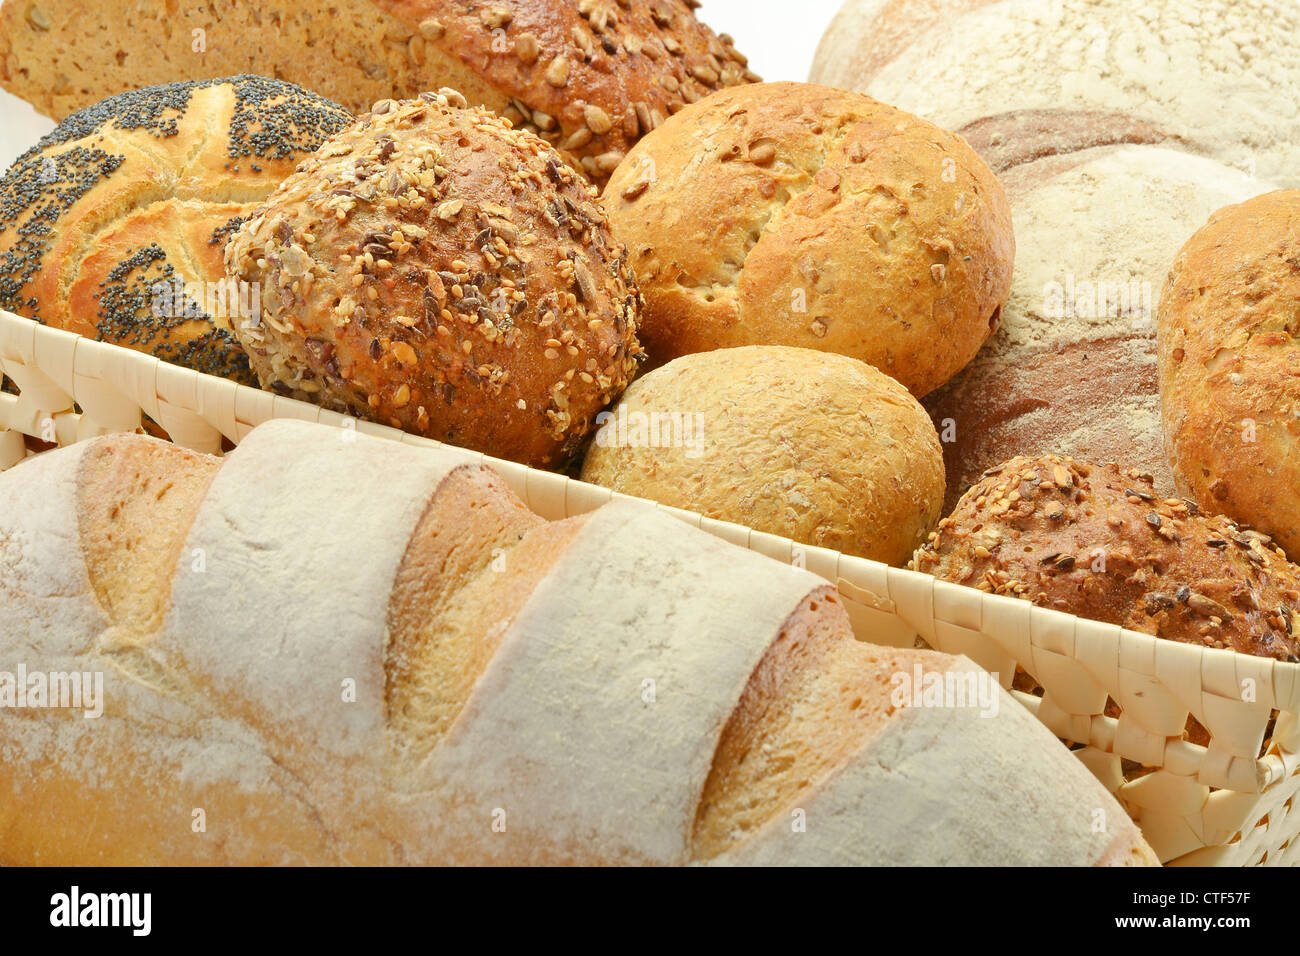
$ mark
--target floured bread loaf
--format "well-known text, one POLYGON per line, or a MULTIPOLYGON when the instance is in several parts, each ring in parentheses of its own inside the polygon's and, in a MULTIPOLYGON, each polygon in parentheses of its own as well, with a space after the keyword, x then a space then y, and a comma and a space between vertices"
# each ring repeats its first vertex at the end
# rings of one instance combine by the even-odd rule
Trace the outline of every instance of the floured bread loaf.
POLYGON ((87 720, 64 709, 0 710, 0 761, 21 771, 0 777, 0 863, 414 863, 585 864, 786 863, 1143 864, 1155 859, 1124 811, 1077 759, 965 658, 858 644, 834 590, 821 579, 689 529, 648 505, 625 503, 552 524, 531 515, 494 474, 450 451, 426 450, 286 420, 259 427, 222 463, 137 436, 102 438, 43 455, 0 476, 0 647, 30 670, 101 673, 103 716, 87 720), (900 673, 989 688, 985 709, 897 694, 900 673))
POLYGON ((1097 462, 1113 462, 1151 474, 1162 498, 1175 491, 1162 442, 1156 368, 1155 312, 1164 278, 1181 244, 1219 205, 1244 199, 1268 187, 1218 163, 1157 145, 1118 145, 1073 151, 1068 141, 1039 144, 1047 154, 1007 167, 1000 173, 1011 201, 1018 248, 1017 268, 1000 328, 966 369, 925 401, 943 441, 948 480, 945 514, 985 470, 1016 455, 1062 454, 1097 462))
POLYGON ((848 0, 824 36, 811 72, 811 80, 864 92, 922 116, 977 141, 979 123, 997 115, 1022 124, 1022 140, 1037 127, 1067 132, 1080 146, 1171 139, 1205 155, 1285 186, 1300 185, 1300 116, 1289 94, 1300 84, 1300 8, 1291 0, 1184 2, 1180 0, 962 0, 848 0))

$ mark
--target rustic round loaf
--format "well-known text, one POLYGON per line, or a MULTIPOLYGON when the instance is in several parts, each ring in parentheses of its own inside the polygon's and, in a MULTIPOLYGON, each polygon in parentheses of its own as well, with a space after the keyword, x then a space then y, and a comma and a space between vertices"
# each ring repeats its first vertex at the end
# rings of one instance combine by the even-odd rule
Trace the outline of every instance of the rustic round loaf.
POLYGON ((975 359, 945 386, 924 400, 944 444, 948 481, 945 514, 987 468, 1018 455, 1063 454, 1090 461, 1119 462, 1152 475, 1158 495, 1173 495, 1175 487, 1164 452, 1157 385, 1155 312, 1161 286, 1180 244, 1220 205, 1241 200, 1268 187, 1214 161, 1156 145, 1115 145, 1071 152, 1068 138, 1047 143, 1041 157, 1008 168, 1000 175, 1010 196, 1017 238, 1017 269, 1001 326, 975 359))
POLYGON ((207 70, 259 72, 304 84, 360 113, 382 98, 410 99, 423 91, 449 86, 576 155, 589 176, 602 182, 634 141, 681 107, 725 86, 757 80, 727 34, 716 34, 695 17, 696 0, 657 0, 632 3, 603 0, 334 0, 330 4, 296 3, 265 10, 254 4, 231 2, 186 7, 181 17, 166 3, 102 2, 86 4, 76 0, 8 0, 0 10, 0 82, 56 119, 97 99, 94 90, 119 89, 210 75, 207 70))
POLYGON ((1077 138, 1080 145, 1165 138, 1178 140, 1193 150, 1285 186, 1300 185, 1300 116, 1289 95, 1300 82, 1300 47, 1291 40, 1300 33, 1300 8, 1291 0, 1203 0, 1197 4, 1173 0, 991 0, 847 0, 822 40, 810 74, 813 81, 865 92, 965 135, 977 133, 980 121, 999 116, 1021 122, 1027 132, 1042 127, 1077 138))
POLYGON ((591 187, 548 144, 482 108, 467 109, 460 94, 446 90, 406 102, 383 101, 326 144, 275 192, 226 245, 229 273, 263 287, 261 322, 236 329, 263 386, 429 437, 538 467, 561 466, 581 445, 599 411, 622 391, 636 370, 638 298, 623 248, 612 239, 591 187))
POLYGON ((696 351, 753 344, 782 344, 845 354, 874 365, 920 396, 940 385, 970 360, 997 324, 1011 281, 1015 245, 1008 202, 991 170, 961 139, 922 120, 862 96, 808 84, 776 83, 727 89, 681 111, 639 143, 612 178, 602 197, 616 234, 628 247, 647 305, 642 337, 653 365, 696 351))
POLYGON ((1037 458, 1017 457, 992 469, 964 497, 915 556, 911 567, 953 582, 1171 640, 1295 662, 1300 660, 1300 638, 1293 620, 1300 611, 1300 571, 1265 534, 1244 530, 1226 517, 1202 514, 1193 501, 1158 497, 1146 475, 1111 464, 1098 466, 1051 454, 1037 458))
POLYGON ((1178 487, 1207 506, 1273 535, 1292 558, 1300 558, 1300 191, 1276 191, 1218 211, 1182 248, 1168 277, 1159 307, 1159 373, 1166 444, 1178 487))
POLYGON ((255 385, 246 357, 231 333, 232 320, 248 318, 255 290, 229 288, 221 253, 228 234, 307 155, 352 119, 341 107, 289 83, 252 75, 226 79, 170 84, 121 93, 69 117, 15 162, 0 180, 0 306, 43 323, 142 351, 164 360, 255 385))
POLYGON ((938 520, 944 487, 943 463, 938 440, 922 408, 906 389, 871 366, 844 356, 782 346, 751 346, 693 354, 679 358, 634 383, 613 411, 605 414, 582 469, 583 480, 788 538, 894 564, 904 562, 938 520))

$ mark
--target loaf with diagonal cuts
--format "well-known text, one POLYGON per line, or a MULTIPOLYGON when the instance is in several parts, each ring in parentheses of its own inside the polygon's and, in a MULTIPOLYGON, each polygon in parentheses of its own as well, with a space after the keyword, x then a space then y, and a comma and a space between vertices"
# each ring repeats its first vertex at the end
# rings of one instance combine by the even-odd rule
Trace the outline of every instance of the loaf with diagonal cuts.
POLYGON ((1120 807, 1068 750, 996 686, 985 710, 899 698, 897 674, 930 673, 953 684, 986 676, 963 658, 858 643, 834 589, 818 578, 691 529, 647 504, 621 503, 552 523, 530 513, 495 473, 450 450, 426 450, 299 422, 264 424, 222 462, 135 435, 103 438, 39 456, 0 476, 0 671, 102 673, 101 718, 52 707, 0 709, 0 863, 236 863, 682 864, 693 863, 1152 863, 1150 851, 1120 807))

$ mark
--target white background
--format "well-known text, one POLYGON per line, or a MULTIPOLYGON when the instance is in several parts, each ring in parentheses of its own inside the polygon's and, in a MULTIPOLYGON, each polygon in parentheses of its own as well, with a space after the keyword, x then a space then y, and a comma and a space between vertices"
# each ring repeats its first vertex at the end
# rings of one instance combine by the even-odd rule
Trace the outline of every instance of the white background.
MULTIPOLYGON (((697 15, 716 31, 729 33, 735 38, 737 48, 749 57, 751 67, 766 80, 806 80, 818 41, 840 4, 840 0, 705 0, 697 15)), ((0 169, 7 168, 13 160, 54 126, 51 121, 37 114, 24 102, 0 89, 0 169)))

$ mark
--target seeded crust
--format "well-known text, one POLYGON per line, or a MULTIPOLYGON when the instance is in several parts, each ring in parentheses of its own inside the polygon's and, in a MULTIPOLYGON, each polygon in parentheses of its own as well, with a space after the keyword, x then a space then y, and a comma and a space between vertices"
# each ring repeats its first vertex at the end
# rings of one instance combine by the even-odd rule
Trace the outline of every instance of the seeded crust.
POLYGON ((0 307, 53 326, 151 354, 163 360, 248 384, 256 384, 242 350, 228 328, 229 308, 213 316, 192 296, 159 298, 155 283, 176 281, 216 283, 226 278, 221 251, 232 224, 251 211, 302 158, 351 119, 341 108, 291 84, 261 77, 243 76, 222 80, 170 84, 119 94, 69 117, 14 163, 0 181, 0 307))
POLYGON ((1218 211, 1182 248, 1168 277, 1158 312, 1160 381, 1165 442, 1179 488, 1215 509, 1273 535, 1293 559, 1300 559, 1300 190, 1273 192, 1218 211))
POLYGON ((432 438, 539 467, 560 467, 577 452, 600 410, 621 393, 635 373, 640 302, 622 247, 613 240, 589 186, 548 144, 482 108, 468 109, 459 93, 446 90, 406 102, 382 101, 302 165, 241 228, 225 249, 229 273, 263 288, 261 325, 236 330, 264 387, 432 438))
POLYGON ((1191 499, 1157 499, 1147 476, 1112 465, 1098 466, 1050 454, 1039 458, 1015 458, 991 470, 964 497, 914 557, 910 567, 949 581, 1175 641, 1297 663, 1300 648, 1293 622, 1300 609, 1300 571, 1264 533, 1244 529, 1227 517, 1204 514, 1191 499))
POLYGON ((872 367, 848 357, 779 346, 753 346, 687 355, 638 379, 620 400, 608 425, 613 442, 598 436, 589 449, 582 469, 582 480, 802 542, 896 565, 904 563, 938 521, 945 486, 942 454, 938 437, 920 404, 898 383, 872 367), (631 427, 621 437, 615 430, 622 416, 668 416, 685 414, 701 447, 638 445, 631 427))
POLYGON ((1008 198, 987 165, 958 137, 915 117, 857 94, 807 84, 773 83, 727 89, 679 113, 636 146, 612 178, 602 197, 618 238, 628 244, 647 308, 642 337, 653 365, 693 352, 755 344, 787 345, 843 354, 865 361, 903 383, 918 397, 939 386, 970 360, 997 325, 1011 282, 1015 246, 1008 198))
POLYGON ((693 15, 698 0, 381 0, 338 0, 326 8, 308 4, 265 5, 222 0, 210 3, 102 2, 88 5, 70 0, 8 0, 0 11, 0 84, 57 119, 115 90, 166 81, 212 76, 211 70, 256 72, 300 83, 360 113, 381 98, 413 99, 420 92, 445 86, 457 87, 474 105, 488 106, 580 157, 583 171, 602 182, 633 143, 673 113, 722 87, 758 80, 726 34, 716 35, 693 15), (195 29, 203 31, 203 50, 194 50, 195 29))

